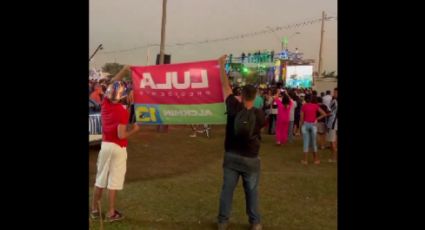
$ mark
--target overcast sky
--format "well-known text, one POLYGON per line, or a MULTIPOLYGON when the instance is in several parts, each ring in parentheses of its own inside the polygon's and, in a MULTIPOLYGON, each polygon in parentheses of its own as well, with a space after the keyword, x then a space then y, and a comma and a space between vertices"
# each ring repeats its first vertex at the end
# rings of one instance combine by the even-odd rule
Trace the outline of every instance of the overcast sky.
MULTIPOLYGON (((337 16, 337 0, 167 0, 166 46, 178 43, 202 41, 228 37, 256 31, 267 30, 267 26, 272 27, 290 25, 308 20, 320 18, 323 10, 330 16, 337 16)), ((90 0, 89 19, 89 43, 90 47, 89 54, 90 56, 99 44, 103 44, 104 49, 99 51, 91 62, 90 67, 100 68, 105 62, 115 62, 133 65, 146 65, 148 48, 134 49, 128 52, 106 53, 114 51, 130 49, 141 46, 160 43, 160 35, 162 4, 162 0, 90 0)), ((171 62, 175 63, 215 59, 224 54, 232 53, 237 57, 243 52, 247 53, 265 49, 279 51, 281 46, 279 38, 286 36, 290 37, 288 45, 290 50, 297 48, 304 53, 304 58, 316 60, 316 69, 318 61, 320 40, 320 30, 321 22, 301 27, 277 31, 273 33, 262 34, 246 38, 203 44, 166 47, 165 52, 172 55, 171 62), (297 35, 293 35, 297 32, 301 33, 297 35)), ((337 70, 337 20, 325 21, 325 28, 323 58, 323 69, 329 71, 337 70)), ((150 48, 151 65, 155 60, 155 56, 159 51, 159 47, 150 48)))

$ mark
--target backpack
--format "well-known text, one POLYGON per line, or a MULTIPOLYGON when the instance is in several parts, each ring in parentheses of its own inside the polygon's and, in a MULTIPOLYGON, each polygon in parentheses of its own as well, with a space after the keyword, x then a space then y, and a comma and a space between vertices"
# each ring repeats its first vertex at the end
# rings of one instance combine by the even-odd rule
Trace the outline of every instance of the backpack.
POLYGON ((256 120, 256 112, 257 108, 253 108, 249 110, 245 108, 244 108, 236 114, 235 120, 234 123, 234 130, 235 138, 236 136, 239 140, 246 141, 250 140, 256 137, 253 133, 254 133, 255 126, 256 120))

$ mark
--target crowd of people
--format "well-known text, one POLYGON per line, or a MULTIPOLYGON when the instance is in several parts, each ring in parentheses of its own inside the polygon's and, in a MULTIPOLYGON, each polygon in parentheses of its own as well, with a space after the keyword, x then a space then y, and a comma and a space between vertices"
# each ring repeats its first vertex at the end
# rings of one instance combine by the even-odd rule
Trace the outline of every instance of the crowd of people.
MULTIPOLYGON (((108 77, 108 78, 96 80, 89 80, 89 98, 99 104, 100 106, 103 100, 108 86, 111 82, 110 77, 108 77)), ((132 81, 121 81, 123 84, 126 90, 128 95, 127 94, 126 106, 129 110, 130 114, 129 122, 131 123, 135 122, 135 118, 134 101, 132 86, 132 81)))
MULTIPOLYGON (((289 89, 276 85, 265 89, 257 88, 257 94, 254 103, 254 107, 261 109, 264 113, 266 118, 266 122, 264 130, 268 135, 275 135, 276 144, 280 146, 293 142, 296 136, 302 136, 304 157, 301 163, 308 164, 307 159, 307 155, 311 146, 315 165, 321 163, 317 153, 318 149, 322 150, 328 147, 331 149, 332 155, 328 162, 336 162, 337 158, 336 138, 337 128, 337 106, 338 108, 337 95, 338 89, 334 88, 333 95, 330 90, 323 92, 318 95, 317 91, 310 89, 289 89)), ((232 92, 236 95, 240 95, 241 88, 235 86, 232 92)))
MULTIPOLYGON (((93 100, 99 104, 101 104, 102 101, 108 85, 111 83, 110 77, 106 78, 100 79, 93 79, 89 80, 88 85, 89 83, 89 98, 93 100)), ((122 81, 128 91, 131 91, 132 87, 132 81, 122 81)))
MULTIPOLYGON (((261 170, 261 161, 259 153, 262 140, 261 136, 262 130, 271 135, 275 135, 276 144, 280 146, 293 141, 295 135, 302 133, 304 158, 300 161, 303 165, 308 164, 307 158, 310 147, 312 147, 315 164, 320 164, 316 136, 319 125, 322 134, 328 133, 328 140, 331 144, 333 155, 329 162, 336 162, 337 97, 337 88, 334 89, 333 98, 329 91, 320 100, 317 91, 309 89, 286 89, 279 84, 266 89, 262 90, 251 85, 230 87, 228 78, 224 77, 223 88, 227 114, 223 164, 223 183, 219 201, 218 230, 227 230, 228 226, 234 190, 241 176, 246 202, 246 212, 250 226, 249 230, 262 230, 262 224, 258 201, 259 194, 258 189, 261 170), (324 104, 324 100, 327 104, 330 100, 329 106, 324 104)), ((225 76, 223 65, 223 57, 219 59, 221 67, 221 75, 225 76)))
MULTIPOLYGON (((280 85, 276 85, 263 89, 257 88, 257 94, 254 101, 254 107, 260 109, 265 113, 266 119, 265 130, 268 135, 275 135, 277 145, 282 145, 293 142, 295 137, 302 134, 304 158, 301 162, 308 165, 307 156, 311 146, 315 165, 321 163, 317 152, 328 147, 331 149, 332 155, 328 162, 336 162, 337 156, 336 136, 337 130, 337 88, 334 89, 333 96, 330 90, 321 92, 319 96, 317 91, 310 89, 291 89, 285 88, 280 85)), ((101 105, 107 86, 110 82, 109 78, 97 80, 89 80, 89 94, 91 99, 101 105)), ((130 114, 130 122, 135 122, 134 109, 134 101, 132 95, 132 81, 122 81, 129 94, 128 107, 130 114)), ((235 86, 232 90, 236 96, 240 95, 242 88, 235 86)), ((194 129, 194 133, 190 136, 195 137, 199 129, 194 129)))
MULTIPOLYGON (((302 135, 304 159, 300 160, 302 164, 308 164, 308 152, 312 149, 315 164, 320 164, 318 149, 325 148, 325 136, 333 153, 330 162, 336 162, 337 147, 336 142, 337 126, 338 91, 335 87, 333 94, 329 91, 318 96, 316 91, 309 89, 287 89, 278 85, 261 90, 251 85, 247 85, 243 87, 231 87, 228 78, 224 77, 223 90, 227 114, 226 129, 224 140, 223 173, 223 181, 219 201, 219 208, 217 217, 219 230, 227 230, 232 206, 233 192, 241 176, 245 193, 246 211, 250 225, 250 230, 262 230, 258 198, 259 194, 258 190, 261 167, 261 161, 259 157, 262 130, 271 135, 275 135, 276 145, 281 146, 293 141, 295 136, 302 135)), ((138 125, 132 121, 129 105, 134 104, 131 87, 131 83, 122 81, 123 77, 130 67, 126 65, 120 72, 109 81, 89 82, 89 88, 90 98, 94 100, 100 99, 103 139, 97 161, 97 171, 90 214, 91 218, 96 219, 101 216, 99 206, 104 188, 108 190, 109 201, 108 210, 105 216, 107 222, 117 221, 123 219, 123 214, 115 208, 116 192, 123 189, 126 170, 128 137, 139 131, 138 125)), ((226 54, 219 59, 221 77, 226 76, 225 65, 226 54)))

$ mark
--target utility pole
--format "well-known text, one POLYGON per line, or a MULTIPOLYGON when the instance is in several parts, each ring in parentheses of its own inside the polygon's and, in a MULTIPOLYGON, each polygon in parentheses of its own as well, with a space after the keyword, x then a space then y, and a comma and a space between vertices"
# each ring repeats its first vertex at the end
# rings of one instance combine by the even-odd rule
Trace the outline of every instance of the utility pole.
POLYGON ((98 51, 98 50, 102 50, 103 48, 102 44, 100 44, 96 49, 93 54, 89 57, 89 63, 95 55, 98 51))
POLYGON ((159 64, 164 64, 164 54, 165 38, 165 34, 166 16, 166 8, 167 0, 163 0, 162 13, 162 17, 161 34, 160 52, 160 60, 159 64))
MULTIPOLYGON (((166 16, 166 8, 167 0, 163 0, 162 13, 162 17, 161 34, 160 53, 160 58, 159 63, 160 65, 164 64, 164 54, 165 38, 165 34, 166 16)), ((157 129, 158 132, 167 132, 168 130, 168 125, 159 125, 157 129)))
POLYGON ((153 47, 149 46, 148 46, 147 50, 147 54, 146 65, 148 66, 150 63, 151 49, 153 47))
MULTIPOLYGON (((321 33, 320 44, 319 55, 318 72, 320 78, 321 72, 322 74, 323 57, 322 58, 323 52, 323 44, 324 30, 324 24, 326 16, 325 11, 322 11, 322 16, 321 33)), ((314 78, 313 80, 313 85, 314 83, 314 78)))

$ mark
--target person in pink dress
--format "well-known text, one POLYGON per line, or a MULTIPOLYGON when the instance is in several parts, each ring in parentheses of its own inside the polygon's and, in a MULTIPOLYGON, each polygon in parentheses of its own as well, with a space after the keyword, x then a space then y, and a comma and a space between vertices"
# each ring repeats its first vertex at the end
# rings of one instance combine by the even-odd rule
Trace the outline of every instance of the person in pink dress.
POLYGON ((276 141, 277 145, 284 144, 287 142, 288 136, 288 132, 290 121, 290 111, 293 104, 285 90, 282 95, 282 99, 278 99, 280 98, 278 96, 280 92, 277 92, 274 96, 274 100, 278 106, 278 110, 276 124, 276 141))

